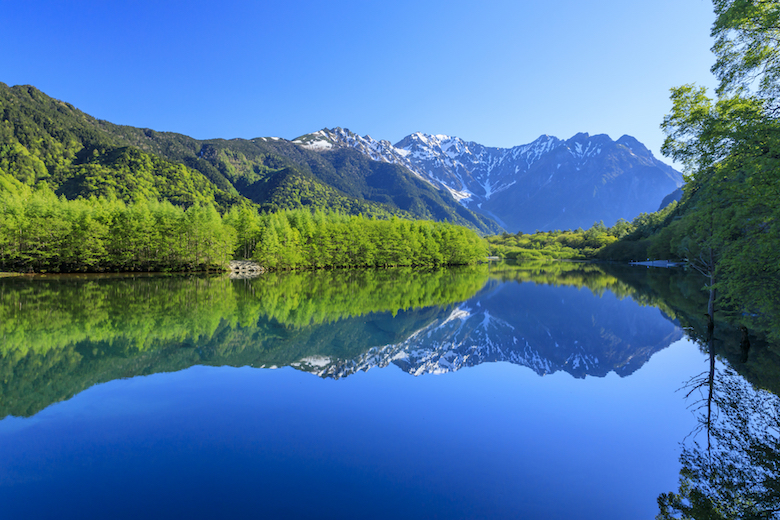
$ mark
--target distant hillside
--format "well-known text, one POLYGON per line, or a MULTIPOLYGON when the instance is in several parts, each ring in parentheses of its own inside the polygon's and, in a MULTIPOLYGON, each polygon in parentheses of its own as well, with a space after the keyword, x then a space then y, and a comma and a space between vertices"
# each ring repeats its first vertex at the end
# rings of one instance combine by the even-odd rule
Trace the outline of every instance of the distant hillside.
POLYGON ((196 140, 185 135, 117 125, 91 117, 71 105, 47 96, 32 86, 10 86, 0 83, 0 171, 28 185, 44 182, 57 193, 66 197, 113 196, 126 201, 142 198, 164 200, 186 206, 198 203, 211 203, 224 210, 235 204, 254 204, 265 210, 289 209, 303 207, 338 210, 344 213, 383 217, 393 216, 445 220, 487 233, 501 231, 496 223, 462 207, 449 194, 421 181, 406 169, 368 161, 358 154, 335 154, 324 156, 277 138, 196 140))
POLYGON ((177 204, 211 203, 223 207, 243 201, 237 191, 228 186, 218 186, 198 171, 183 164, 130 147, 126 141, 101 129, 99 122, 68 104, 49 97, 31 86, 18 86, 10 88, 0 82, 0 173, 5 173, 28 185, 45 182, 58 193, 69 198, 94 195, 114 196, 126 200, 142 197, 169 200, 177 204))
POLYGON ((387 141, 377 141, 369 136, 361 137, 345 129, 336 128, 302 136, 294 141, 307 149, 327 155, 344 148, 353 148, 373 160, 397 164, 414 172, 419 178, 448 191, 466 207, 494 219, 511 232, 589 227, 595 222, 603 220, 606 225, 613 225, 620 217, 629 221, 641 213, 655 211, 663 198, 682 184, 681 174, 655 158, 647 148, 632 137, 624 136, 614 142, 606 135, 577 134, 567 141, 544 135, 532 143, 511 148, 493 148, 449 136, 414 133, 394 145, 387 141))
POLYGON ((667 207, 667 206, 673 202, 680 202, 684 194, 682 188, 679 188, 674 191, 666 196, 662 201, 658 209, 660 211, 667 207))

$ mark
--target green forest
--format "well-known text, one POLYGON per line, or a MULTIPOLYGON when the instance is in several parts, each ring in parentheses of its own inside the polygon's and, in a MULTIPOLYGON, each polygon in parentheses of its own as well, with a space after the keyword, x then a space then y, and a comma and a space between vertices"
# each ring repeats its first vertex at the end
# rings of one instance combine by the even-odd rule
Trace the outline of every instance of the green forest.
POLYGON ((396 165, 374 163, 351 149, 320 155, 283 140, 264 139, 199 141, 182 135, 116 125, 96 119, 29 86, 0 86, 0 272, 68 272, 225 270, 231 259, 254 259, 268 270, 335 267, 423 266, 473 263, 487 256, 486 244, 473 230, 484 232, 499 229, 396 165))
POLYGON ((518 233, 514 234, 506 233, 487 237, 491 255, 516 260, 566 259, 573 260, 616 260, 626 262, 648 260, 648 246, 646 241, 636 242, 642 238, 647 238, 659 230, 668 217, 676 211, 678 202, 673 202, 655 213, 641 213, 631 223, 621 219, 614 225, 608 228, 603 222, 594 223, 590 229, 541 231, 531 234, 518 233))
MULTIPOLYGON (((672 111, 663 119, 662 128, 667 135, 662 152, 685 165, 686 183, 681 203, 665 217, 660 227, 644 240, 650 257, 679 259, 706 277, 708 290, 717 306, 729 313, 729 318, 750 327, 773 329, 780 314, 780 142, 780 106, 777 101, 780 90, 780 50, 775 39, 780 22, 780 6, 775 1, 715 0, 714 5, 716 18, 713 28, 715 65, 711 68, 719 84, 712 98, 702 86, 686 85, 671 89, 672 111)), ((603 251, 603 257, 619 256, 614 244, 603 251)))
POLYGON ((71 200, 57 196, 44 186, 30 187, 4 174, 0 174, 0 267, 11 271, 34 272, 173 271, 224 270, 232 258, 254 259, 267 269, 347 267, 424 266, 471 264, 486 258, 487 250, 484 240, 472 230, 447 223, 393 218, 385 220, 304 209, 262 213, 250 205, 235 205, 222 216, 212 204, 194 204, 185 209, 170 202, 142 199, 128 204, 114 197, 94 197, 71 200))

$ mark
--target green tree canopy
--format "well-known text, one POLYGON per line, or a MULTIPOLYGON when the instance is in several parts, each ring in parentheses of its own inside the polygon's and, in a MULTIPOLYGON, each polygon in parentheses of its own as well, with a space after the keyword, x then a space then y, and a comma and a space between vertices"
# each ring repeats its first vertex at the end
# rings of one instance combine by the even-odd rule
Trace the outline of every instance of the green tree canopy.
POLYGON ((775 101, 780 81, 780 2, 773 0, 714 0, 716 18, 712 33, 716 40, 713 50, 717 61, 712 70, 720 82, 714 98, 709 97, 704 88, 689 84, 672 89, 672 111, 663 121, 662 127, 667 136, 661 152, 685 164, 687 182, 678 218, 659 234, 655 249, 683 258, 710 278, 709 289, 718 291, 736 319, 752 324, 770 321, 780 314, 777 296, 780 292, 780 189, 780 109, 775 101))

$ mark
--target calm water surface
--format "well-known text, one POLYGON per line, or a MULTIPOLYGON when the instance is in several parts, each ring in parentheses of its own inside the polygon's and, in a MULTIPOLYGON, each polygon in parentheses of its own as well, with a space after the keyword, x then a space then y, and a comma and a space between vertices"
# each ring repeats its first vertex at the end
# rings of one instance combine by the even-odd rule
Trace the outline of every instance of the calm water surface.
POLYGON ((0 444, 0 510, 3 518, 600 518, 654 518, 659 494, 678 489, 681 443, 697 426, 697 417, 679 389, 691 378, 706 372, 710 364, 700 345, 686 337, 669 307, 658 309, 613 276, 583 265, 566 269, 485 268, 429 272, 312 273, 245 280, 186 278, 111 278, 2 280, 1 295, 3 326, 0 444))

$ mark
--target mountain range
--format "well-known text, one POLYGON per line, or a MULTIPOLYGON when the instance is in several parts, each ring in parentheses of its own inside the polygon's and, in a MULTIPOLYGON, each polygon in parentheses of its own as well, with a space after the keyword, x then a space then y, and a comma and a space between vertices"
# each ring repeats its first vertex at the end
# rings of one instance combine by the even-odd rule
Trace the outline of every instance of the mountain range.
POLYGON ((682 184, 681 174, 659 161, 637 140, 625 135, 615 142, 605 135, 578 134, 567 141, 544 135, 532 143, 511 148, 491 148, 455 137, 414 133, 394 145, 342 129, 323 130, 291 140, 274 137, 199 140, 180 134, 113 124, 93 117, 30 86, 9 86, 0 83, 0 174, 30 185, 44 184, 63 197, 113 196, 128 201, 141 197, 169 200, 176 204, 210 203, 224 209, 235 204, 249 204, 268 211, 301 207, 325 209, 384 218, 390 216, 451 221, 487 234, 503 231, 527 231, 587 227, 600 220, 609 225, 620 218, 631 219, 640 213, 655 211, 662 199, 682 184))
POLYGON ((377 141, 369 136, 361 137, 345 129, 335 128, 299 137, 293 141, 306 149, 323 152, 346 148, 356 149, 373 160, 402 165, 419 177, 448 192, 465 206, 495 220, 508 230, 530 232, 537 230, 570 229, 589 226, 598 221, 611 225, 621 218, 630 220, 643 212, 654 212, 665 197, 682 185, 681 173, 655 158, 647 148, 633 137, 625 135, 614 141, 606 135, 578 134, 567 140, 545 135, 528 144, 507 148, 489 147, 450 136, 413 133, 394 145, 387 141, 377 141))
POLYGON ((470 227, 482 233, 495 233, 502 229, 497 223, 465 208, 446 192, 440 190, 398 165, 370 160, 356 150, 345 149, 326 154, 314 152, 279 138, 197 140, 181 134, 118 125, 95 118, 62 101, 49 97, 31 85, 8 87, 0 82, 0 177, 6 175, 29 185, 45 184, 57 194, 70 198, 96 196, 112 196, 127 201, 139 198, 164 199, 180 205, 211 204, 224 209, 236 204, 249 204, 266 211, 304 207, 384 218, 391 216, 446 221, 470 227))

